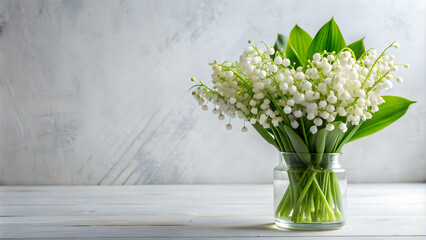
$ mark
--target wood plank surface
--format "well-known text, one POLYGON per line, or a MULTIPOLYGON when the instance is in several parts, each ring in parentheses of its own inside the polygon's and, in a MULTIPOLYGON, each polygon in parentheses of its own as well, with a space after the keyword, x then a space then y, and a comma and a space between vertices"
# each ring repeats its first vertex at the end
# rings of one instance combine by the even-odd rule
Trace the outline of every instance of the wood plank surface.
POLYGON ((22 239, 169 239, 275 239, 286 237, 286 239, 334 239, 426 239, 426 184, 351 184, 348 193, 348 215, 346 227, 331 231, 287 231, 278 229, 273 223, 273 194, 272 185, 154 185, 132 186, 32 186, 22 187, 4 186, 0 187, 0 238, 22 239))

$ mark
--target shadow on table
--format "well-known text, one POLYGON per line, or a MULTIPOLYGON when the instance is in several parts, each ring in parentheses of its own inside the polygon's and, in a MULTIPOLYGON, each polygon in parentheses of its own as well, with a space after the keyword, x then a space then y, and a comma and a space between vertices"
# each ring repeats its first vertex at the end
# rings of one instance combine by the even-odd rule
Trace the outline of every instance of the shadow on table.
POLYGON ((267 231, 275 231, 279 232, 288 231, 292 232, 299 231, 329 231, 340 230, 338 229, 332 229, 316 230, 312 230, 296 229, 290 230, 278 227, 275 223, 270 223, 266 224, 249 225, 243 226, 230 226, 224 227, 228 229, 241 230, 248 230, 267 231))
POLYGON ((249 225, 243 226, 233 226, 225 227, 229 229, 242 230, 262 230, 279 231, 288 231, 288 230, 277 227, 274 223, 270 223, 266 224, 249 225))

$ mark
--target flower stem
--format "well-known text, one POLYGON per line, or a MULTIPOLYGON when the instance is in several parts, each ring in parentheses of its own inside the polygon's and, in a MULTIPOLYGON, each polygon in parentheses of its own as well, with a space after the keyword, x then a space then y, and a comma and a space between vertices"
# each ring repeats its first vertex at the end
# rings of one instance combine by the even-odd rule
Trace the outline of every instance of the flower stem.
POLYGON ((303 172, 299 170, 289 170, 288 172, 290 183, 277 207, 275 214, 276 217, 286 219, 296 223, 333 222, 342 220, 343 209, 340 188, 336 173, 328 170, 306 169, 303 172))
POLYGON ((330 206, 326 198, 317 181, 315 179, 314 183, 317 188, 319 192, 320 196, 324 203, 324 205, 326 208, 326 209, 328 212, 331 219, 332 220, 334 221, 335 220, 334 216, 333 211, 330 206))

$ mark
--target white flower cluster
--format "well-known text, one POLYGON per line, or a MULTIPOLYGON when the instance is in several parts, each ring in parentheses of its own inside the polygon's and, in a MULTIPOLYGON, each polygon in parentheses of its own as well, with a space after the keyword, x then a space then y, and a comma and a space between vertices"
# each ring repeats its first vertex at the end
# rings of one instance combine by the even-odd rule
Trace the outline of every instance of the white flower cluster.
MULTIPOLYGON (((371 118, 373 113, 379 110, 379 105, 385 101, 380 96, 380 91, 393 88, 392 78, 396 78, 396 82, 402 82, 402 78, 393 74, 400 64, 393 64, 393 55, 388 55, 385 51, 391 47, 399 48, 399 44, 395 42, 379 55, 375 49, 365 52, 357 61, 351 49, 346 48, 338 53, 332 52, 315 53, 305 68, 297 67, 288 60, 282 51, 277 52, 270 46, 265 52, 254 45, 245 49, 238 62, 234 63, 227 61, 222 64, 213 63, 212 81, 214 85, 211 89, 202 83, 195 85, 196 90, 192 93, 204 110, 209 110, 205 102, 210 102, 214 104, 213 113, 218 114, 219 120, 224 120, 226 115, 232 119, 238 117, 252 124, 259 123, 265 128, 276 126, 286 121, 294 128, 298 128, 300 124, 300 118, 304 117, 313 123, 309 130, 314 135, 322 126, 331 132, 334 128, 334 121, 339 121, 338 127, 343 131, 347 131, 347 124, 357 125, 361 122, 371 118)), ((244 127, 241 131, 246 132, 248 128, 244 127)), ((227 129, 233 128, 229 122, 227 129)), ((408 68, 407 64, 402 66, 408 68)))

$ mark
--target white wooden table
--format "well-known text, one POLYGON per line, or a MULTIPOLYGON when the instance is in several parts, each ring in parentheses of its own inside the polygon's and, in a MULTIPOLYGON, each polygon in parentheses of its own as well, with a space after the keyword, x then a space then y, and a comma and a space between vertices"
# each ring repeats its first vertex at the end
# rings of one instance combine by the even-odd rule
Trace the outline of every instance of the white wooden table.
POLYGON ((0 238, 47 239, 166 239, 174 238, 181 239, 297 239, 353 239, 426 239, 426 184, 349 184, 347 225, 342 229, 330 231, 285 231, 277 229, 273 223, 272 185, 166 185, 124 186, 14 187, 0 187, 0 238))

